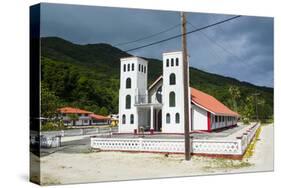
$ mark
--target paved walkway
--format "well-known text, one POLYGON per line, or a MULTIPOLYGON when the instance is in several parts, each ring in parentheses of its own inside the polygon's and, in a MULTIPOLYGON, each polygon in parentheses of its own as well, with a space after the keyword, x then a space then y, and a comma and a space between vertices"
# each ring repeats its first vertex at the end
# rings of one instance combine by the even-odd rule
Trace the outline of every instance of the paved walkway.
MULTIPOLYGON (((230 128, 216 131, 212 132, 209 132, 191 133, 191 136, 196 139, 213 139, 217 140, 222 139, 231 139, 235 138, 239 136, 242 136, 245 131, 256 123, 252 123, 249 125, 243 125, 241 124, 235 127, 230 128)), ((146 133, 144 135, 124 134, 115 134, 107 136, 102 136, 104 137, 117 138, 134 138, 161 139, 183 139, 184 137, 184 135, 176 134, 157 134, 157 133, 153 135, 146 133)))
POLYGON ((234 139, 238 137, 243 136, 243 133, 245 133, 248 131, 246 130, 256 125, 256 123, 252 123, 249 125, 245 126, 240 130, 226 137, 228 139, 234 139))
POLYGON ((194 136, 194 138, 201 139, 212 139, 216 140, 225 139, 236 139, 238 137, 242 136, 247 130, 248 129, 256 124, 257 123, 251 123, 248 125, 243 125, 241 124, 235 127, 219 131, 215 132, 207 133, 204 134, 200 133, 194 136))
POLYGON ((256 164, 249 170, 258 171, 272 171, 274 167, 274 126, 273 124, 269 124, 261 127, 262 128, 261 133, 257 142, 256 145, 253 156, 251 158, 250 156, 249 162, 256 164))

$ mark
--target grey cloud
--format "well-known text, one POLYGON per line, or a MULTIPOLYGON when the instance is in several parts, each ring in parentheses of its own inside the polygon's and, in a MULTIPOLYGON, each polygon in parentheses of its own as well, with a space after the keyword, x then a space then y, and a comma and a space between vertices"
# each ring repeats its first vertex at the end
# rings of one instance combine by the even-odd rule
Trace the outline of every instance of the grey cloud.
MULTIPOLYGON (((240 18, 215 27, 204 30, 204 35, 200 32, 188 35, 188 46, 191 58, 190 59, 191 66, 201 69, 205 71, 233 77, 240 80, 250 82, 258 85, 273 86, 273 18, 243 16, 240 18), (212 41, 215 41, 225 49, 224 50, 212 41)), ((135 39, 153 34, 180 23, 179 13, 171 11, 160 11, 133 9, 99 7, 70 5, 48 4, 43 3, 41 21, 42 25, 41 36, 57 36, 73 42, 81 44, 96 43, 108 43, 112 45, 122 42, 130 41, 135 39)), ((161 44, 131 52, 134 55, 161 59, 161 54, 166 51, 173 51, 182 49, 180 39, 176 39, 161 44)), ((207 14, 199 13, 188 13, 187 20, 197 27, 201 27, 233 16, 234 15, 207 14)), ((118 47, 123 50, 129 49, 138 46, 166 38, 180 33, 180 28, 176 28, 168 32, 144 41, 118 47)), ((194 30, 191 25, 187 25, 188 31, 194 30)))

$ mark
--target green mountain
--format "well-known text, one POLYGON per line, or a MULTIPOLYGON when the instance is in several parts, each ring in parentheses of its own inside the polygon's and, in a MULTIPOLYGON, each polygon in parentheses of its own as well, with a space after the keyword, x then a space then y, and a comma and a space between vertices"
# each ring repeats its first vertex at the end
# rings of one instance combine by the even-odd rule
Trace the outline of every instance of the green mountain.
MULTIPOLYGON (((118 97, 119 87, 120 65, 120 58, 131 56, 131 55, 119 49, 108 44, 96 44, 78 45, 57 37, 41 38, 41 59, 42 81, 59 99, 61 105, 69 105, 90 110, 100 114, 114 113, 118 113, 118 97)), ((238 87, 240 91, 240 96, 236 101, 238 108, 237 110, 242 112, 247 103, 246 99, 255 93, 259 93, 258 99, 261 103, 260 115, 269 116, 273 114, 273 88, 255 86, 255 85, 235 79, 205 72, 191 67, 190 70, 190 83, 192 87, 196 88, 212 95, 228 106, 234 108, 232 97, 229 91, 229 87, 238 87)), ((148 68, 148 77, 149 83, 152 83, 158 76, 162 74, 162 61, 157 59, 143 58, 149 61, 148 68)))

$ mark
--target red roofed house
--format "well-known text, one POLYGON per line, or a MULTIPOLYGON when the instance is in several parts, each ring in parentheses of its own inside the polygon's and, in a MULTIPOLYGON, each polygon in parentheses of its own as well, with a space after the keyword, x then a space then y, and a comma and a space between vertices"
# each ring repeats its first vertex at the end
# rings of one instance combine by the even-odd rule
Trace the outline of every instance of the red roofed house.
POLYGON ((92 113, 91 115, 90 113, 90 116, 92 120, 92 124, 94 125, 98 125, 101 124, 99 125, 109 124, 111 119, 111 118, 104 116, 92 113))
MULTIPOLYGON (((161 76, 149 87, 147 87, 147 72, 148 62, 145 60, 138 57, 121 58, 120 90, 119 91, 119 133, 131 133, 135 131, 139 131, 142 127, 145 130, 152 130, 165 133, 184 133, 184 126, 183 89, 182 58, 182 52, 171 52, 163 54, 163 76, 161 76)), ((212 131, 218 129, 232 126, 237 124, 239 114, 233 111, 212 96, 205 93, 194 88, 190 88, 191 109, 190 110, 190 131, 212 131)))
POLYGON ((64 123, 64 125, 69 126, 86 126, 104 124, 108 124, 108 122, 110 119, 110 118, 100 115, 95 114, 89 111, 84 110, 76 108, 68 107, 62 107, 64 108, 59 108, 58 111, 60 114, 64 123))

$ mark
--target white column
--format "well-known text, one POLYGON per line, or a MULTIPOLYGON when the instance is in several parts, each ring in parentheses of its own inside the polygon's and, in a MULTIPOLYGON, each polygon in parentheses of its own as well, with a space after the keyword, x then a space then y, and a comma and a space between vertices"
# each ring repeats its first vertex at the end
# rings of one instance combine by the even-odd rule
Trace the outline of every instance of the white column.
POLYGON ((150 115, 150 130, 151 130, 155 129, 153 127, 153 122, 154 116, 153 118, 154 115, 153 110, 153 106, 151 106, 150 109, 151 110, 150 115))

